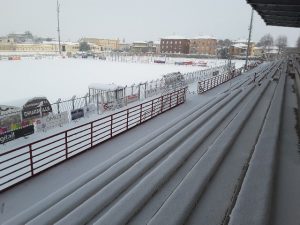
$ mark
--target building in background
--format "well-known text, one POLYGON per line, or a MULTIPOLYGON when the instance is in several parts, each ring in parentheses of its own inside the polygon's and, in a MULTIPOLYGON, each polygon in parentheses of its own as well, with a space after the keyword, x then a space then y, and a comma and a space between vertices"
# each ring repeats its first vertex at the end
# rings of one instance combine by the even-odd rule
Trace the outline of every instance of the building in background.
POLYGON ((9 51, 13 51, 17 50, 15 48, 15 43, 13 38, 5 37, 0 37, 0 53, 1 51, 5 52, 9 51))
POLYGON ((158 40, 159 41, 155 41, 154 40, 153 45, 156 49, 155 53, 158 54, 160 54, 160 41, 158 40))
POLYGON ((119 48, 117 49, 121 52, 129 52, 130 50, 131 43, 130 45, 130 43, 122 42, 123 43, 119 43, 119 48))
POLYGON ((216 38, 209 36, 199 36, 190 39, 190 54, 207 55, 213 56, 217 55, 217 44, 218 42, 216 38))
POLYGON ((84 42, 91 43, 96 45, 100 47, 101 51, 114 51, 119 49, 119 39, 108 39, 90 38, 83 38, 79 41, 84 42))
POLYGON ((156 48, 155 48, 153 43, 152 41, 148 42, 144 41, 134 41, 130 47, 130 52, 137 53, 154 53, 156 52, 156 48))
POLYGON ((262 47, 254 47, 253 53, 254 57, 258 57, 259 58, 263 57, 264 53, 264 48, 262 47))
MULTIPOLYGON (((233 41, 232 45, 230 47, 229 51, 231 56, 236 57, 246 57, 247 53, 248 40, 240 39, 242 40, 239 40, 233 41)), ((250 42, 249 49, 248 53, 249 57, 253 57, 254 56, 254 52, 255 44, 254 42, 250 42)))
POLYGON ((160 42, 160 52, 163 54, 189 54, 190 42, 191 41, 187 38, 179 36, 171 36, 163 38, 162 38, 160 42))

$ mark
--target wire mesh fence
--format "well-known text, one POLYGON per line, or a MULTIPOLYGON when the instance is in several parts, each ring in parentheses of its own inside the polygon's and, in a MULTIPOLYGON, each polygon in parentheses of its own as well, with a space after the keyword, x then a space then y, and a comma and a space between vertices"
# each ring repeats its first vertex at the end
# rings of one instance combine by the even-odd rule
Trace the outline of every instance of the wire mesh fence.
MULTIPOLYGON (((55 102, 51 104, 52 114, 59 114, 65 112, 71 113, 79 109, 83 109, 87 111, 92 111, 95 113, 101 114, 107 111, 115 110, 131 104, 133 106, 135 102, 139 102, 175 91, 192 83, 214 76, 214 73, 222 73, 228 69, 227 65, 220 66, 197 71, 181 74, 180 75, 181 79, 170 82, 165 78, 169 75, 164 75, 162 78, 142 83, 124 87, 124 94, 120 97, 110 100, 103 100, 103 97, 98 94, 93 94, 87 93, 86 95, 79 97, 74 96, 70 99, 63 100, 59 99, 55 102)), ((9 110, 0 110, 0 134, 10 131, 16 130, 35 123, 36 119, 28 120, 24 120, 22 117, 22 108, 14 108, 9 110)))

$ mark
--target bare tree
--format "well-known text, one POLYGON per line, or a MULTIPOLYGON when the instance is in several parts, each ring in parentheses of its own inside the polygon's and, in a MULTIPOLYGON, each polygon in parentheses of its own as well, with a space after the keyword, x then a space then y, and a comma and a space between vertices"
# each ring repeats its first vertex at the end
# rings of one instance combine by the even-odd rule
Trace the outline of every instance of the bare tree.
POLYGON ((263 47, 265 49, 269 48, 274 44, 274 40, 272 36, 270 35, 272 34, 267 34, 263 36, 257 44, 258 47, 263 47))
POLYGON ((281 35, 277 37, 276 41, 276 45, 278 48, 278 53, 282 53, 285 49, 287 46, 287 37, 285 35, 281 35))
POLYGON ((263 36, 257 44, 258 47, 262 47, 263 48, 264 56, 268 59, 270 56, 270 49, 272 45, 273 47, 274 41, 274 40, 272 36, 270 35, 272 34, 267 34, 263 36))

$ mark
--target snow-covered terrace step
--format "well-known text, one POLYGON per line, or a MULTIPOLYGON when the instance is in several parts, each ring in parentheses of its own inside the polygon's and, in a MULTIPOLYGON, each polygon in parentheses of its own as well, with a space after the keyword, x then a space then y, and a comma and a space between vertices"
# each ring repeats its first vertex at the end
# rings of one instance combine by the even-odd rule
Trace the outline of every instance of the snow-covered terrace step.
POLYGON ((261 86, 251 84, 241 89, 236 90, 229 94, 224 94, 203 106, 194 108, 186 114, 123 151, 108 161, 85 174, 27 210, 4 224, 83 224, 87 223, 104 224, 125 224, 146 205, 155 193, 160 190, 169 178, 176 176, 177 172, 200 147, 204 141, 213 134, 217 135, 216 140, 211 143, 211 147, 203 151, 207 151, 187 174, 180 184, 172 187, 173 191, 163 204, 157 207, 155 216, 150 220, 150 224, 180 224, 186 220, 209 181, 215 174, 225 155, 230 153, 230 148, 234 138, 238 138, 238 134, 261 98, 270 86, 271 79, 264 79, 261 86), (226 129, 220 132, 222 122, 227 121, 226 129))
POLYGON ((149 223, 149 225, 160 224, 170 225, 183 224, 190 214, 194 206, 197 202, 207 186, 210 180, 217 170, 222 162, 226 154, 230 151, 232 144, 239 135, 245 124, 247 122, 257 103, 261 98, 270 83, 267 82, 250 101, 238 114, 225 130, 222 133, 188 174, 163 205, 149 223), (174 214, 175 210, 177 214, 174 214))
POLYGON ((185 161, 214 130, 219 126, 220 122, 228 116, 237 105, 241 103, 244 98, 249 94, 252 89, 249 89, 232 99, 225 105, 217 116, 211 116, 220 109, 212 109, 208 115, 204 115, 196 120, 163 144, 139 161, 127 171, 122 174, 106 187, 104 188, 91 198, 56 223, 59 224, 84 224, 90 220, 104 209, 106 203, 105 198, 111 194, 110 204, 124 191, 129 190, 129 192, 106 214, 100 220, 97 224, 108 224, 119 224, 126 223, 135 212, 141 208, 164 182, 171 176, 175 174, 177 170, 185 161), (157 166, 154 164, 159 162, 159 160, 169 154, 164 161, 157 166), (149 172, 142 180, 137 180, 145 174, 149 169, 153 168, 153 171, 149 172), (134 184, 135 182, 139 182, 134 188, 130 189, 130 185, 134 184), (92 208, 94 210, 86 210, 92 208), (116 210, 119 213, 116 215, 116 210))
POLYGON ((128 156, 145 145, 146 143, 150 143, 154 146, 159 145, 163 139, 157 140, 157 138, 163 136, 161 135, 167 136, 165 135, 171 136, 175 133, 181 128, 185 125, 186 121, 192 122, 192 121, 224 99, 228 94, 224 94, 209 102, 208 101, 205 105, 197 106, 192 109, 185 114, 165 126, 142 139, 104 163, 90 171, 84 174, 77 179, 71 183, 62 188, 48 197, 22 213, 14 218, 12 223, 21 224, 25 221, 27 221, 39 214, 61 200, 74 192, 74 191, 90 181, 94 179, 109 168, 128 156))
POLYGON ((286 75, 285 77, 286 65, 283 74, 281 74, 278 86, 277 87, 276 92, 265 121, 263 129, 256 146, 251 160, 235 206, 232 213, 229 224, 234 225, 246 224, 247 225, 262 225, 269 224, 271 216, 272 196, 273 192, 276 167, 276 162, 278 145, 278 141, 281 122, 283 104, 286 75))
MULTIPOLYGON (((42 212, 46 208, 52 205, 54 203, 52 199, 60 200, 59 199, 59 198, 63 198, 74 191, 73 185, 77 186, 78 188, 78 184, 77 185, 73 183, 74 184, 67 185, 69 186, 64 188, 63 187, 64 191, 58 191, 57 194, 53 194, 52 196, 49 196, 49 199, 46 199, 38 204, 15 218, 10 222, 7 224, 18 224, 18 222, 23 223, 20 221, 27 221, 29 220, 36 215, 42 212), (69 192, 66 190, 70 189, 71 191, 69 192), (52 204, 51 205, 49 204, 49 200, 52 204), (61 193, 64 192, 63 194, 61 193)), ((193 113, 189 112, 190 116, 185 115, 181 118, 179 118, 177 126, 179 129, 182 128, 182 124, 186 124, 188 120, 189 123, 195 120, 195 118, 199 117, 201 114, 210 109, 210 112, 206 114, 208 115, 199 118, 198 120, 200 120, 200 118, 202 122, 212 116, 215 112, 217 110, 222 106, 227 103, 228 103, 228 101, 235 97, 235 94, 240 92, 241 91, 236 91, 230 96, 225 99, 223 98, 227 96, 227 95, 222 96, 211 102, 199 110, 193 113), (214 105, 215 107, 211 109, 214 105), (186 117, 186 119, 182 119, 185 117, 186 117)), ((168 133, 172 135, 178 131, 178 129, 172 128, 173 129, 169 129, 168 133)), ((152 137, 146 139, 145 143, 150 142, 151 138, 155 138, 151 135, 152 137)), ((63 212, 62 208, 59 208, 60 213, 62 210, 63 212)), ((156 144, 154 143, 155 145, 153 146, 157 146, 157 142, 156 144)), ((171 128, 171 126, 168 126, 168 128, 171 128)), ((75 183, 78 183, 78 182, 75 181, 75 183)), ((194 128, 195 130, 195 126, 194 124, 194 128)), ((79 179, 83 179, 82 177, 79 179)), ((165 139, 160 139, 163 140, 165 139)))

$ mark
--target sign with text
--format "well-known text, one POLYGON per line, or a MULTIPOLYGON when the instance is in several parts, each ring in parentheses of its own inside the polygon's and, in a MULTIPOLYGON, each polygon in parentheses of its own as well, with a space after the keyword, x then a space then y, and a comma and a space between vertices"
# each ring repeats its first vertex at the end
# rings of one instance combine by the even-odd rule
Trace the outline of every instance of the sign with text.
POLYGON ((68 113, 69 112, 63 112, 59 114, 51 114, 36 121, 36 131, 38 132, 50 130, 50 129, 61 126, 69 122, 68 113))
POLYGON ((14 140, 18 138, 24 137, 34 133, 34 126, 32 125, 28 125, 30 126, 24 127, 22 128, 17 130, 8 132, 0 135, 0 144, 3 144, 10 141, 14 140))
POLYGON ((72 110, 71 113, 71 120, 74 120, 84 117, 84 109, 82 108, 78 108, 80 109, 72 110))
POLYGON ((9 132, 8 132, 0 135, 0 144, 3 144, 7 142, 11 141, 15 139, 15 135, 13 131, 9 132))
POLYGON ((36 97, 38 98, 34 98, 26 102, 27 103, 23 106, 22 113, 22 118, 25 119, 30 119, 37 118, 48 115, 48 113, 52 112, 52 108, 51 105, 47 99, 43 97, 36 97))

